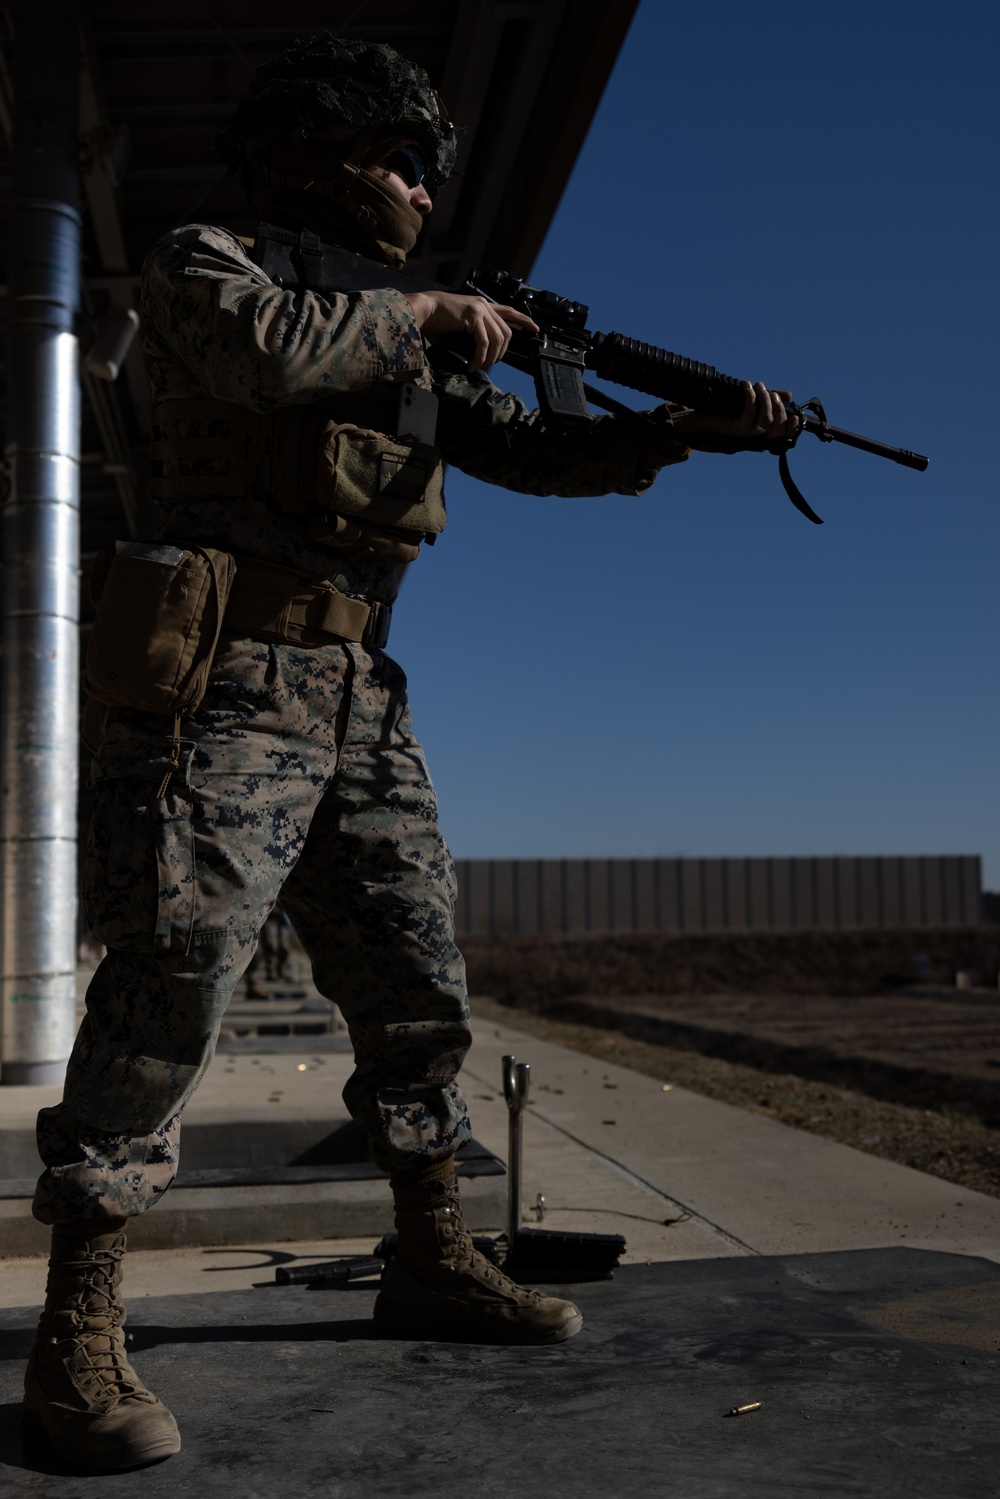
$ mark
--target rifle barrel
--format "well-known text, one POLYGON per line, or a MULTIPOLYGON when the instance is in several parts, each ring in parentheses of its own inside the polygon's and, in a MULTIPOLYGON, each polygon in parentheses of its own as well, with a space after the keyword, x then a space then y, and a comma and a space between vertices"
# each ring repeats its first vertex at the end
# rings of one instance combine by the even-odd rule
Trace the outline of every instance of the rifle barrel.
POLYGON ((925 456, 880 442, 822 422, 810 412, 796 408, 799 412, 802 430, 811 433, 824 441, 836 441, 865 452, 891 460, 912 469, 923 471, 928 467, 929 459, 925 456))
MULTIPOLYGON (((586 360, 588 367, 601 377, 663 400, 673 400, 701 411, 712 411, 728 417, 737 417, 742 412, 745 399, 743 382, 708 365, 617 333, 594 333, 586 360)), ((835 441, 922 472, 928 467, 929 458, 830 425, 809 409, 788 402, 788 412, 799 415, 802 431, 810 432, 822 441, 835 441)))

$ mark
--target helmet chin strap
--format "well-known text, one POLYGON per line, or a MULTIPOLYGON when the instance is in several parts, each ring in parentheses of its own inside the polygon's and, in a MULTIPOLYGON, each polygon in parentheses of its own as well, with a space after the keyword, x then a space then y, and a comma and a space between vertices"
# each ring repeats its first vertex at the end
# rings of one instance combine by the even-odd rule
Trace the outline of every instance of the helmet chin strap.
POLYGON ((327 239, 346 233, 358 235, 367 247, 390 265, 401 269, 418 236, 424 219, 411 203, 369 170, 406 140, 367 127, 357 136, 344 156, 337 160, 339 142, 316 140, 295 144, 283 142, 276 144, 262 168, 269 189, 262 204, 263 212, 300 221, 327 239))

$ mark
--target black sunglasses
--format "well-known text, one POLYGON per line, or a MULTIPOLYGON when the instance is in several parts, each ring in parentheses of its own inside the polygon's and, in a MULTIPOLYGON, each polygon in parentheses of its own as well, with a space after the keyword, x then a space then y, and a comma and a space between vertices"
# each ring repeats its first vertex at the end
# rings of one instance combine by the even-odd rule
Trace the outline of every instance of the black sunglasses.
POLYGON ((415 146, 408 145, 400 148, 385 158, 384 165, 387 169, 401 177, 409 189, 415 188, 422 182, 426 174, 427 168, 422 152, 415 146))

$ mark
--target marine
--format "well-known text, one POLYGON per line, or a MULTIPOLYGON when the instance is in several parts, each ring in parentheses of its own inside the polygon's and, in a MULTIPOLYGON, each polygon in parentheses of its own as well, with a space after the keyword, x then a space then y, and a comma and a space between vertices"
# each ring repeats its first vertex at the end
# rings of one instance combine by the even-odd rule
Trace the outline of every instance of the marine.
MULTIPOLYGON (((128 1220, 156 1206, 177 1173, 182 1112, 211 1062, 223 1014, 278 897, 309 954, 317 987, 341 1006, 356 1054, 344 1099, 391 1179, 399 1241, 374 1307, 377 1326, 391 1334, 547 1345, 576 1335, 583 1321, 574 1303, 519 1287, 477 1253, 462 1219, 453 1158, 471 1131, 458 1074, 471 1039, 464 969, 454 936, 455 878, 423 752, 413 733, 404 673, 385 649, 401 574, 445 528, 444 463, 500 486, 540 495, 639 494, 695 448, 789 433, 781 393, 747 385, 745 414, 734 423, 661 406, 643 426, 606 415, 572 437, 556 431, 487 376, 525 314, 457 293, 385 290, 329 295, 273 283, 254 257, 255 248, 221 226, 194 224, 170 231, 151 250, 142 275, 141 311, 154 398, 151 492, 165 519, 156 542, 120 546, 95 573, 98 616, 87 667, 96 805, 86 851, 84 901, 92 932, 108 951, 93 979, 60 1105, 41 1111, 35 1217, 52 1228, 49 1286, 25 1385, 25 1418, 41 1426, 61 1457, 84 1469, 124 1468, 170 1456, 181 1444, 174 1416, 143 1384, 126 1356, 121 1281, 128 1220), (468 341, 466 369, 442 369, 434 349, 458 333, 468 341), (407 427, 412 392, 420 392, 421 431, 407 427)), ((222 155, 259 207, 262 223, 402 266, 456 161, 456 131, 423 72, 386 46, 325 35, 304 39, 262 67, 219 142, 222 155)))

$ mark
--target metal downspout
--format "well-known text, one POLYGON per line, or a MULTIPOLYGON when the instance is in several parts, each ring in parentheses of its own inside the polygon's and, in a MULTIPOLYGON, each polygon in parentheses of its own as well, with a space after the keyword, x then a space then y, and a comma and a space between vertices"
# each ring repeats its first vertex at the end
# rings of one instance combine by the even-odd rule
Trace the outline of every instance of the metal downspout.
POLYGON ((15 7, 13 194, 10 231, 7 474, 3 511, 3 680, 0 704, 0 854, 2 858, 2 1083, 42 1084, 61 1081, 73 1042, 77 929, 77 862, 80 381, 76 321, 80 291, 80 231, 78 166, 79 6, 76 0, 22 0, 15 7))

